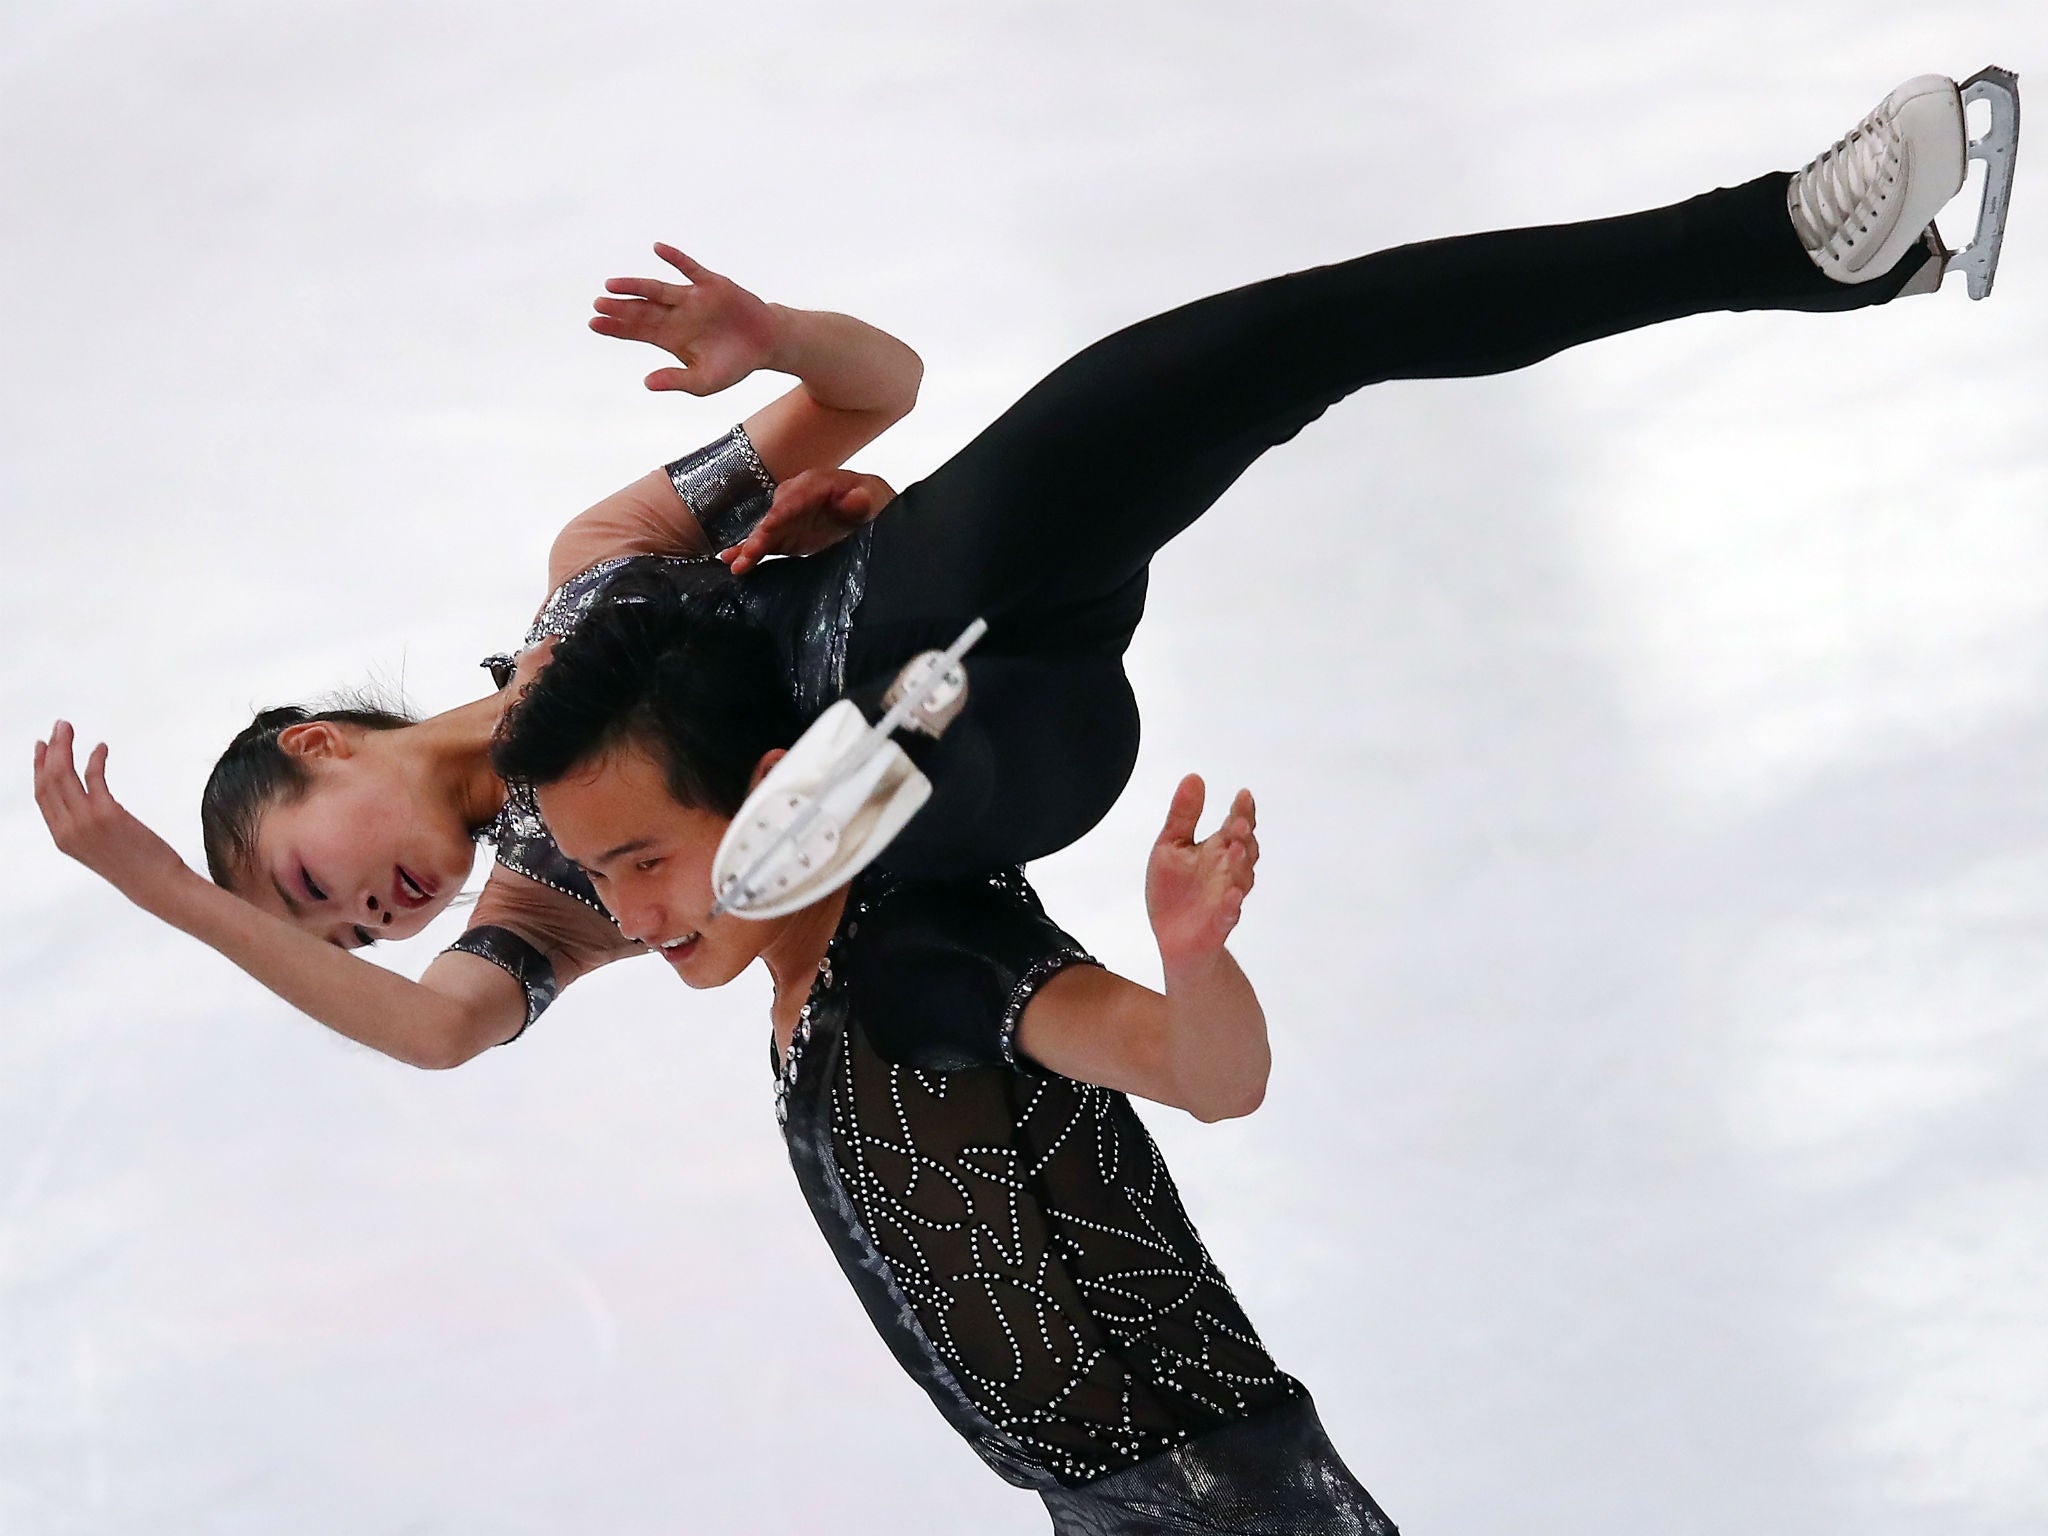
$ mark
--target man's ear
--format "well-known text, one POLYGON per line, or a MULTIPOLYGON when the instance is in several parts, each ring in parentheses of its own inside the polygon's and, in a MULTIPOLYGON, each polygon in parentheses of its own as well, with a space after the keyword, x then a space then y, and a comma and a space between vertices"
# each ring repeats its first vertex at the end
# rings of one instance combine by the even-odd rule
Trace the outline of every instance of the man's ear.
POLYGON ((277 741, 279 748, 289 756, 304 759, 345 759, 353 755, 353 743, 348 733, 332 721, 311 721, 290 725, 280 732, 277 741))
POLYGON ((757 763, 750 779, 749 792, 758 787, 777 762, 787 755, 788 748, 776 748, 766 752, 757 763))

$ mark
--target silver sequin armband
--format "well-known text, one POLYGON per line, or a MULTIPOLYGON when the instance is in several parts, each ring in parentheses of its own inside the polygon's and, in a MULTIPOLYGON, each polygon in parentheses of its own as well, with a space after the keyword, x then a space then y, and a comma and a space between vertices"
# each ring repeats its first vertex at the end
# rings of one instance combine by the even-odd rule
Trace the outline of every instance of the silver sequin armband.
POLYGON ((714 553, 740 542, 758 524, 772 503, 776 487, 742 426, 735 426, 727 435, 664 467, 674 488, 699 521, 714 553))
POLYGON ((553 1001, 559 987, 551 962, 536 946, 508 929, 493 925, 481 925, 469 929, 449 947, 450 951, 471 954, 500 967, 520 984, 526 998, 526 1019, 520 1033, 530 1026, 553 1001))

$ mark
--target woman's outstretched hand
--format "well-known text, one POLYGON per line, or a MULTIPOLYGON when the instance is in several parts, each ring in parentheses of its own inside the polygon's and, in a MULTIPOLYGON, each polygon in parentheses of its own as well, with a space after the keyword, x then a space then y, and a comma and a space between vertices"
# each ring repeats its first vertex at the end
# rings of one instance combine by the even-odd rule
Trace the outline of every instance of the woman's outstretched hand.
POLYGON ((832 546, 875 517, 896 496, 892 488, 876 476, 843 469, 813 469, 793 476, 779 485, 772 505, 746 539, 716 554, 736 575, 744 573, 770 554, 809 555, 832 546))
POLYGON ((49 740, 35 743, 35 798, 58 849, 94 871, 142 907, 164 917, 165 905, 181 881, 194 876, 172 847, 119 804, 108 790, 104 772, 109 748, 101 743, 89 755, 82 780, 73 763, 73 726, 62 720, 55 723, 49 740))
POLYGON ((1220 829, 1199 842, 1195 836, 1205 797, 1204 780, 1190 773, 1176 787, 1163 828, 1151 852, 1146 875, 1146 909, 1170 976, 1175 967, 1216 956, 1240 920, 1244 898, 1252 888, 1258 855, 1255 806, 1250 790, 1239 790, 1220 829))
POLYGON ((700 396, 716 394, 764 367, 772 367, 780 333, 775 309, 731 280, 702 266, 676 247, 657 242, 653 251, 689 281, 681 284, 650 278, 611 278, 605 284, 607 296, 596 299, 589 328, 603 335, 652 344, 674 355, 683 367, 658 369, 644 380, 650 390, 677 390, 700 396))

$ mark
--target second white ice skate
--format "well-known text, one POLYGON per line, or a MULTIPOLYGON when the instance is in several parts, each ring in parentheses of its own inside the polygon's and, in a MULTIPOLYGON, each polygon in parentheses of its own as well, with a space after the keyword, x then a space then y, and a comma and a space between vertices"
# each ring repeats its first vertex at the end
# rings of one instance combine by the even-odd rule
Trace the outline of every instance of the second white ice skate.
POLYGON ((889 710, 871 727, 857 704, 843 698, 820 715, 748 797, 722 839, 713 863, 714 917, 727 913, 751 919, 768 919, 801 909, 850 881, 882 851, 931 795, 931 783, 890 737, 906 726, 937 736, 963 703, 967 682, 960 658, 986 633, 986 623, 977 618, 945 652, 930 652, 913 660, 891 690, 889 710))

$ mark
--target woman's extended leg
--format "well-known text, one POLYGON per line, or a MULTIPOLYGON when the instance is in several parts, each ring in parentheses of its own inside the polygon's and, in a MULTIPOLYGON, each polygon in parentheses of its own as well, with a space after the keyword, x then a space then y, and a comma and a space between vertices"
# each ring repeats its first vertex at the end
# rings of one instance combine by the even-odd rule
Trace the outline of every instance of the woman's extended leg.
POLYGON ((1477 234, 1400 247, 1211 296, 1139 323, 1089 347, 1055 371, 930 477, 907 490, 877 526, 857 635, 930 617, 1035 615, 1114 591, 1143 569, 1155 552, 1208 508, 1261 453, 1290 438, 1348 393, 1383 380, 1474 376, 1515 370, 1587 341, 1698 313, 1753 309, 1840 310, 1884 302, 1905 285, 1928 257, 1913 253, 1882 281, 1849 286, 1823 275, 1801 246, 1788 216, 1783 172, 1661 209, 1592 222, 1477 234))
POLYGON ((886 675, 916 650, 945 643, 969 617, 986 616, 991 630, 971 666, 970 704, 934 757, 935 799, 884 857, 905 872, 937 874, 1049 853, 1084 833, 1114 802, 1136 758, 1137 718, 1117 664, 1142 613, 1146 567, 1155 552, 1208 508, 1253 461, 1357 389, 1380 380, 1471 376, 1517 369, 1583 342, 1696 313, 1758 309, 1834 311, 1886 302, 1936 258, 1917 244, 1875 280, 1842 281, 1824 274, 1802 244, 1788 209, 1785 172, 1655 210, 1584 223, 1477 234, 1388 250, 1206 298, 1120 331, 1062 365, 932 476, 908 489, 875 526, 865 595, 849 638, 847 678, 856 685, 886 675), (947 778, 954 758, 977 766, 947 778))

